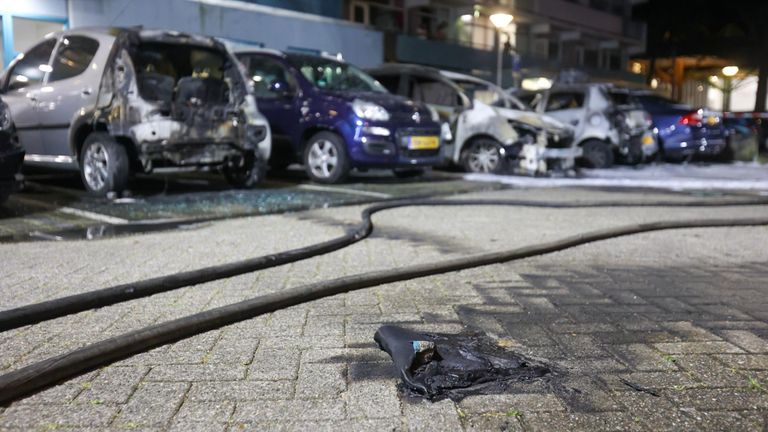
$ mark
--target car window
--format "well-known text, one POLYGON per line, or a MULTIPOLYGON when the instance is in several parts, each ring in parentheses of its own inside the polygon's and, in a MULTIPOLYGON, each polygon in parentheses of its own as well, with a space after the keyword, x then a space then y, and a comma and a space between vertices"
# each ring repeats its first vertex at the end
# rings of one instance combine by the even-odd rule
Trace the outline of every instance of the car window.
POLYGON ((471 100, 477 100, 488 105, 504 107, 504 101, 499 93, 489 86, 477 82, 466 80, 453 80, 454 83, 460 87, 471 100))
POLYGON ((637 95, 636 98, 644 108, 649 109, 661 109, 666 108, 681 109, 685 109, 692 110, 693 108, 689 105, 680 103, 670 99, 661 96, 655 95, 637 95))
POLYGON ((293 54, 287 56, 288 62, 298 69, 310 84, 317 88, 324 90, 346 92, 365 92, 388 93, 386 89, 372 77, 353 65, 326 58, 320 57, 293 54))
POLYGON ((279 61, 263 56, 248 56, 247 75, 251 81, 255 94, 256 98, 272 98, 277 97, 276 93, 270 90, 273 83, 278 82, 287 83, 294 91, 296 87, 295 81, 288 71, 279 61))
POLYGON ((635 100, 629 93, 625 92, 619 92, 613 91, 608 93, 613 104, 622 106, 623 105, 635 105, 635 100))
POLYGON ((378 82, 390 92, 394 94, 399 94, 400 76, 398 75, 379 75, 374 77, 378 82))
POLYGON ((99 47, 99 43, 95 40, 87 37, 77 36, 66 36, 61 40, 52 64, 52 70, 48 81, 55 81, 74 77, 80 74, 88 68, 99 47))
POLYGON ((546 111, 553 111, 571 109, 575 109, 583 107, 585 96, 584 98, 584 93, 578 92, 557 92, 559 93, 552 92, 547 100, 546 111))
POLYGON ((426 77, 412 77, 410 85, 409 97, 415 101, 422 102, 429 104, 448 106, 455 106, 459 105, 460 97, 454 88, 447 84, 441 81, 426 77))
POLYGON ((50 57, 56 43, 56 39, 49 39, 37 45, 25 53, 21 59, 17 62, 9 73, 8 89, 13 90, 23 88, 43 81, 46 72, 50 70, 49 63, 50 57))

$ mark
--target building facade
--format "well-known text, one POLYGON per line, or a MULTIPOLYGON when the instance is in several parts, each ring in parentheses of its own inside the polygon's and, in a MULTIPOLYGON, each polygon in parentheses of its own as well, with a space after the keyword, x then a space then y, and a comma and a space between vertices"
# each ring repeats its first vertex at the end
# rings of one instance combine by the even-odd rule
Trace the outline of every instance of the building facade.
POLYGON ((631 21, 631 0, 249 0, 26 0, 22 2, 1 2, 0 6, 3 66, 48 32, 68 27, 95 26, 128 26, 141 25, 151 28, 166 28, 215 36, 228 41, 235 47, 259 46, 291 51, 340 53, 349 61, 364 67, 377 65, 383 62, 408 62, 465 72, 489 79, 495 79, 498 51, 502 49, 503 81, 506 86, 553 80, 560 70, 574 68, 586 71, 593 79, 643 83, 642 65, 632 63, 628 58, 644 49, 644 25, 631 21), (498 32, 489 20, 489 16, 497 11, 514 15, 513 23, 498 32))

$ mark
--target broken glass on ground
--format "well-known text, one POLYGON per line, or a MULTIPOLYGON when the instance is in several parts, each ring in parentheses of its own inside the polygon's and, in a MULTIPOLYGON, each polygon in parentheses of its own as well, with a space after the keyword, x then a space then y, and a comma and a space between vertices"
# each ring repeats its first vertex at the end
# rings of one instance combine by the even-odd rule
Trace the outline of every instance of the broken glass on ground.
POLYGON ((542 379, 555 374, 551 368, 539 362, 526 358, 503 347, 483 334, 474 332, 455 334, 420 333, 392 325, 384 325, 378 329, 374 338, 380 349, 388 353, 392 359, 402 381, 401 388, 406 396, 422 397, 435 402, 447 398, 457 401, 474 394, 495 394, 507 392, 512 385, 542 379))

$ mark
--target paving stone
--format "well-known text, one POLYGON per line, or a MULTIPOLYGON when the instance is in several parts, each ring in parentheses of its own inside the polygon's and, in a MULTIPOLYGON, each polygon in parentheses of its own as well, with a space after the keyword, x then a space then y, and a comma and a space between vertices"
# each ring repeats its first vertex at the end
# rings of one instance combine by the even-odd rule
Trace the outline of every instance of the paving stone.
POLYGON ((424 401, 407 401, 402 404, 402 408, 407 430, 412 432, 421 431, 432 431, 439 430, 443 431, 454 430, 460 430, 462 427, 460 421, 459 414, 453 402, 449 400, 444 400, 438 402, 432 403, 424 401))
POLYGON ((524 413, 538 411, 560 411, 564 410, 563 404, 553 394, 512 394, 508 395, 478 395, 468 396, 459 403, 459 407, 469 415, 491 412, 504 413, 514 410, 524 413))
POLYGON ((276 380, 285 379, 292 380, 297 377, 300 355, 300 351, 296 349, 274 349, 266 348, 262 345, 256 352, 248 373, 248 379, 257 380, 276 380))
POLYGON ((710 353, 715 354, 738 353, 744 352, 743 350, 727 342, 707 341, 700 342, 687 342, 665 343, 660 343, 654 344, 654 347, 663 352, 671 354, 693 354, 710 353))
POLYGON ((504 413, 506 414, 472 416, 463 419, 464 430, 469 431, 486 431, 515 432, 524 430, 518 418, 512 413, 504 413))
POLYGON ((275 400, 268 403, 247 401, 238 403, 232 418, 234 422, 245 422, 283 420, 291 422, 301 420, 330 420, 346 418, 344 402, 339 400, 275 400))
POLYGON ((301 365, 296 386, 296 397, 304 399, 321 398, 329 399, 338 397, 338 395, 346 389, 346 366, 341 364, 330 364, 306 363, 301 365))
POLYGON ((141 384, 121 410, 119 415, 115 420, 115 426, 126 428, 165 426, 176 413, 189 387, 189 383, 153 382, 146 382, 141 384))
POLYGON ((118 407, 113 405, 84 403, 69 403, 67 404, 18 404, 10 406, 0 417, 0 429, 18 429, 22 430, 39 429, 51 430, 61 427, 104 427, 110 424, 115 415, 118 411, 118 407))
POLYGON ((387 379, 389 380, 365 381, 352 381, 344 398, 348 401, 348 415, 353 418, 380 418, 397 417, 401 414, 400 403, 396 388, 395 379, 387 379))
POLYGON ((183 403, 173 419, 174 423, 183 423, 187 424, 192 423, 226 424, 229 420, 234 410, 234 403, 226 401, 210 402, 195 402, 188 400, 183 403))
POLYGON ((586 432, 597 431, 642 431, 647 430, 627 413, 562 413, 558 412, 552 413, 544 413, 536 412, 521 416, 521 420, 525 427, 525 430, 546 432, 558 430, 561 431, 582 431, 586 432))
POLYGON ((757 336, 753 333, 745 330, 729 330, 721 332, 727 340, 751 353, 768 353, 768 340, 765 340, 757 336))
POLYGON ((187 397, 191 401, 237 401, 260 400, 275 400, 293 396, 294 389, 294 385, 293 381, 257 381, 245 380, 247 381, 219 382, 199 382, 193 383, 187 397))
POLYGON ((146 377, 146 381, 180 381, 184 382, 193 381, 230 381, 239 380, 245 378, 247 366, 235 363, 236 364, 195 364, 173 365, 162 365, 154 366, 146 377))

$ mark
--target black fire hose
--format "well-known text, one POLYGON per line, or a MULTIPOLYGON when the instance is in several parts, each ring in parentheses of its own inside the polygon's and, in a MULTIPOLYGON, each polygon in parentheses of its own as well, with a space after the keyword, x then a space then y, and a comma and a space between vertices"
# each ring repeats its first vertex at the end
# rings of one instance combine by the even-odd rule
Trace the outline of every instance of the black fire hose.
POLYGON ((360 223, 342 236, 323 242, 283 252, 137 281, 18 307, 0 312, 0 332, 9 330, 72 314, 190 286, 253 272, 294 262, 335 251, 367 238, 372 230, 371 216, 379 211, 408 206, 457 206, 476 205, 499 206, 517 206, 564 209, 620 207, 713 207, 759 205, 768 204, 768 200, 742 199, 698 200, 672 203, 663 201, 636 203, 624 201, 568 202, 546 202, 527 200, 439 200, 409 199, 384 202, 370 206, 363 210, 360 223))
MULTIPOLYGON (((159 346, 174 342, 228 325, 291 306, 338 294, 388 283, 511 261, 559 251, 591 242, 652 231, 687 228, 762 226, 768 225, 768 217, 733 219, 699 219, 652 222, 599 230, 539 244, 504 251, 481 254, 434 263, 415 265, 397 269, 364 273, 306 285, 260 296, 244 301, 133 331, 80 348, 30 365, 0 376, 0 404, 7 404, 19 398, 44 389, 64 380, 159 346)), ((368 207, 363 213, 365 237, 369 234, 373 226, 369 215, 381 210, 410 205, 494 205, 490 202, 474 201, 400 201, 368 207)), ((729 205, 756 205, 754 201, 749 204, 735 203, 729 205)), ((544 207, 560 208, 555 205, 540 204, 544 207)))

